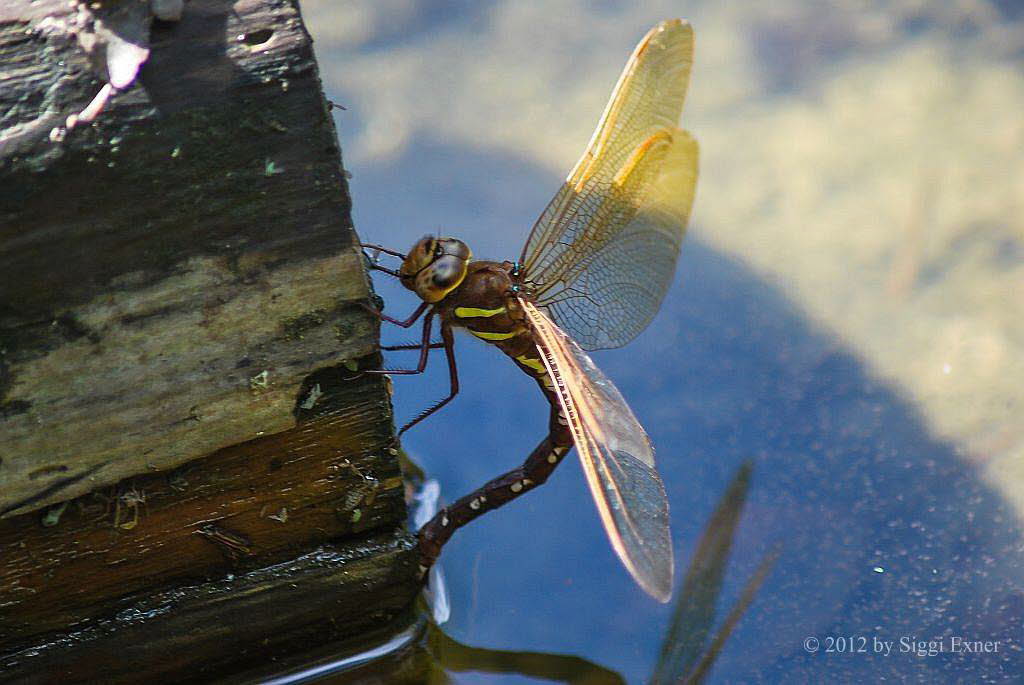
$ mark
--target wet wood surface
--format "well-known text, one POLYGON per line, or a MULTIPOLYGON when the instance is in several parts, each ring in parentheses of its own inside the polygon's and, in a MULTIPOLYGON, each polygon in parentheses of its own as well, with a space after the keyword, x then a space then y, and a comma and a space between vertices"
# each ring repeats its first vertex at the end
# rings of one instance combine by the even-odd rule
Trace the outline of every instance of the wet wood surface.
POLYGON ((401 626, 410 610, 406 580, 416 567, 412 540, 388 533, 367 539, 359 549, 326 545, 285 564, 227 578, 221 581, 153 595, 113 617, 0 658, 5 683, 56 682, 97 682, 112 683, 155 682, 207 682, 221 679, 253 664, 266 664, 285 655, 293 655, 333 640, 352 639, 353 634, 375 639, 394 620, 401 626), (367 603, 367 587, 374 588, 374 603, 367 603))

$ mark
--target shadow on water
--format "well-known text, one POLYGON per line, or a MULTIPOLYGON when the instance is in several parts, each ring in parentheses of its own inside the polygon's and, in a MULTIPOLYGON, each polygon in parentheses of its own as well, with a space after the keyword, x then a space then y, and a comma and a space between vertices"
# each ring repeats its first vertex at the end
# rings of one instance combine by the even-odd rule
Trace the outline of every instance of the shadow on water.
MULTIPOLYGON (((669 494, 678 567, 694 554, 694 542, 740 463, 753 458, 757 472, 733 546, 730 575, 722 586, 722 605, 735 606, 763 556, 778 543, 782 558, 710 671, 710 681, 934 679, 998 680, 1022 674, 1023 551, 1017 516, 951 445, 933 438, 911 400, 870 373, 835 337, 809 324, 779 289, 690 236, 684 246, 678 281, 651 327, 626 349, 596 354, 594 359, 620 387, 658 447, 659 466, 669 494), (953 653, 953 638, 997 644, 987 653, 953 653), (836 649, 839 637, 855 638, 853 653, 836 649)), ((652 673, 671 612, 636 591, 608 547, 578 466, 567 461, 544 487, 469 526, 452 540, 443 559, 452 588, 453 616, 446 630, 460 642, 580 655, 638 682, 652 673)), ((401 247, 439 226, 468 240, 479 257, 512 258, 559 179, 514 157, 420 142, 392 163, 353 169, 352 191, 360 236, 401 247)), ((404 441, 452 500, 518 462, 543 433, 544 408, 534 386, 493 351, 463 338, 457 342, 463 390, 452 406, 404 441)), ((398 419, 411 414, 445 390, 439 374, 395 385, 398 419)), ((416 303, 378 280, 391 313, 404 313, 416 303)), ((716 230, 701 223, 698 188, 697 233, 716 230)))

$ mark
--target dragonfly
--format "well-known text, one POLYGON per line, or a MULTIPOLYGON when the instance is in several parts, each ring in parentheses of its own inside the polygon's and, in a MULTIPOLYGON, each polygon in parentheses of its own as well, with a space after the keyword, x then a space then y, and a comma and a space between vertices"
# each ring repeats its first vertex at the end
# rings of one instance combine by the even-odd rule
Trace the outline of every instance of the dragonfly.
POLYGON ((536 222, 517 262, 474 260, 468 244, 454 237, 425 236, 407 254, 376 245, 361 245, 374 253, 369 266, 394 276, 423 301, 407 319, 392 318, 370 307, 382 320, 408 328, 423 316, 421 343, 382 347, 383 350, 420 350, 418 365, 411 369, 379 369, 372 372, 401 375, 423 373, 431 350, 444 348, 450 376, 449 395, 402 427, 399 435, 452 400, 459 391, 453 329, 462 329, 499 349, 536 381, 550 406, 547 435, 519 467, 498 477, 439 511, 418 533, 422 575, 431 567, 456 529, 542 484, 575 445, 601 521, 616 554, 644 592, 665 603, 671 596, 673 565, 668 499, 655 465, 653 444, 620 392, 586 352, 623 346, 644 330, 656 314, 672 280, 695 193, 698 170, 698 146, 694 138, 678 126, 688 86, 693 56, 693 29, 686 20, 661 21, 645 35, 629 58, 586 150, 536 222), (379 264, 381 253, 403 260, 396 270, 379 264), (431 340, 434 320, 439 320, 441 342, 431 340))

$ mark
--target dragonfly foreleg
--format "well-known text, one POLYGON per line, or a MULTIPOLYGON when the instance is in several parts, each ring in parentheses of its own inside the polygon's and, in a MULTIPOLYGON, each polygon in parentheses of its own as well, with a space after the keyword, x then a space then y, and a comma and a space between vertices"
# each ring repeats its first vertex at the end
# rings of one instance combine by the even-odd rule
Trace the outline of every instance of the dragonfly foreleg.
POLYGON ((403 320, 396 319, 388 316, 382 312, 366 304, 361 305, 365 310, 384 321, 397 325, 404 328, 409 328, 427 309, 430 305, 424 301, 407 319, 403 320))
POLYGON ((380 252, 394 256, 404 260, 406 256, 404 253, 375 244, 361 243, 360 247, 365 250, 368 249, 372 251, 380 252))
POLYGON ((437 559, 443 547, 455 531, 486 512, 493 510, 544 483, 573 445, 571 435, 562 427, 552 426, 552 430, 533 451, 521 466, 493 480, 447 507, 440 510, 418 533, 421 562, 420 570, 423 575, 437 559))
POLYGON ((370 264, 369 267, 372 270, 380 271, 389 275, 396 278, 402 278, 399 272, 395 270, 384 267, 378 264, 370 264))

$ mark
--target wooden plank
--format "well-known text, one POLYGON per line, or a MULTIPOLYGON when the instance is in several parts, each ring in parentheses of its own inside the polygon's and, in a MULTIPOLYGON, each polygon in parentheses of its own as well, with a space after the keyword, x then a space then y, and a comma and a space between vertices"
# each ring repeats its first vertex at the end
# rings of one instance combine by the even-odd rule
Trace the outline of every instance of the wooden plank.
POLYGON ((294 427, 292 412, 302 379, 316 367, 368 355, 375 349, 376 323, 354 304, 367 298, 367 281, 354 243, 347 190, 332 122, 323 99, 311 46, 294 2, 194 0, 179 23, 156 25, 151 36, 152 53, 134 87, 115 96, 95 122, 53 137, 54 125, 87 105, 103 83, 71 32, 77 7, 68 2, 15 0, 0 13, 0 142, 0 286, 0 511, 7 515, 32 510, 141 473, 169 469, 223 447, 294 427))
POLYGON ((0 5, 0 291, 0 545, 0 667, 10 679, 132 679, 144 660, 151 675, 228 672, 261 649, 291 650, 381 627, 407 608, 418 591, 415 545, 405 530, 404 488, 397 462, 387 381, 361 371, 379 366, 377 321, 364 310, 369 285, 351 224, 349 199, 333 124, 321 92, 312 49, 294 0, 192 0, 179 23, 136 24, 132 40, 152 51, 135 84, 114 96, 93 123, 70 126, 68 116, 84 111, 111 75, 96 52, 86 54, 82 37, 95 29, 92 12, 148 11, 148 2, 71 4, 60 0, 15 0, 0 5))
MULTIPOLYGON (((357 548, 368 531, 397 528, 405 522, 404 487, 392 444, 392 421, 387 405, 381 405, 383 379, 341 367, 319 371, 307 379, 305 397, 317 397, 309 409, 300 408, 300 424, 288 431, 232 446, 170 472, 139 476, 36 513, 0 520, 0 645, 20 644, 41 633, 57 630, 93 617, 111 615, 130 605, 137 594, 173 582, 181 583, 276 563, 333 539, 348 539, 357 548)), ((407 579, 410 600, 417 590, 414 576, 407 579)))

